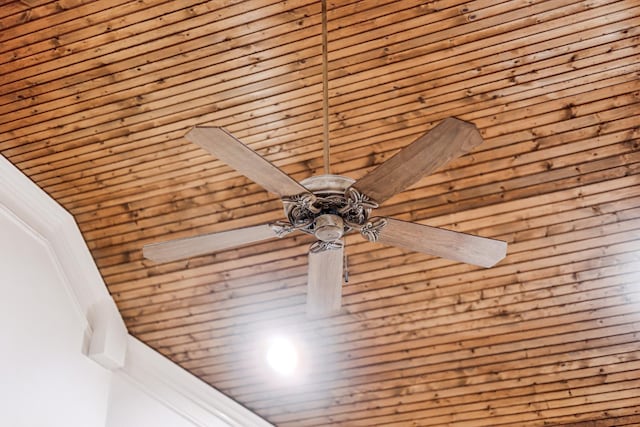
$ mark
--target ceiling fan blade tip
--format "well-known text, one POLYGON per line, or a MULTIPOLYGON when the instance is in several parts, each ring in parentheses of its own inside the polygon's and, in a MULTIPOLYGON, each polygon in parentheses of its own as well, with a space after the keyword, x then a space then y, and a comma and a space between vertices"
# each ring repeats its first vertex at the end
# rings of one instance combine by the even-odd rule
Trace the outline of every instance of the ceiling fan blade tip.
POLYGON ((403 248, 473 265, 489 268, 505 257, 507 245, 504 241, 483 237, 417 223, 403 221, 386 217, 387 223, 381 230, 379 238, 380 243, 403 248))
POLYGON ((493 259, 482 266, 488 268, 492 267, 496 265, 506 257, 507 253, 507 242, 499 240, 494 240, 495 246, 493 253, 493 259))
POLYGON ((454 117, 449 117, 424 134, 354 183, 352 187, 379 203, 382 203, 389 198, 417 182, 423 177, 437 170, 457 158, 469 152, 484 141, 481 134, 473 123, 463 121, 454 117))
POLYGON ((193 143, 201 147, 227 165, 267 190, 281 197, 308 193, 307 189, 266 159, 222 128, 218 127, 207 127, 197 126, 187 133, 186 138, 193 143))
POLYGON ((153 245, 144 245, 142 249, 142 254, 144 258, 152 261, 157 262, 154 258, 153 251, 154 250, 150 247, 153 245))

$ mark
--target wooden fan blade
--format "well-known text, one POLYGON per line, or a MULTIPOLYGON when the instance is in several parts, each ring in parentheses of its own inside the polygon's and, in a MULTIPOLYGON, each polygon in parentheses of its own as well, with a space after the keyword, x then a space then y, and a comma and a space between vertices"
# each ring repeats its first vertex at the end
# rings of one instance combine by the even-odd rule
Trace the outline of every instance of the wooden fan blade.
POLYGON ((260 225, 191 237, 150 244, 143 247, 143 256, 148 259, 159 263, 179 260, 235 247, 272 238, 278 236, 268 224, 260 225))
POLYGON ((491 267, 506 256, 506 242, 424 225, 390 218, 386 218, 387 224, 381 229, 378 241, 381 243, 441 257, 452 260, 485 267, 491 267))
POLYGON ((200 146, 221 160, 234 169, 247 177, 267 190, 280 196, 290 196, 307 193, 307 189, 261 156, 221 128, 215 127, 195 127, 185 135, 188 140, 200 146))
POLYGON ((319 252, 310 252, 308 259, 309 265, 308 270, 307 313, 309 316, 316 317, 326 316, 338 312, 341 306, 341 302, 343 278, 343 268, 344 246, 339 248, 330 249, 319 252))
POLYGON ((434 128, 360 179, 351 186, 357 190, 368 196, 376 202, 381 203, 415 183, 425 175, 430 173, 452 160, 468 152, 484 141, 474 124, 454 118, 447 118, 434 128))

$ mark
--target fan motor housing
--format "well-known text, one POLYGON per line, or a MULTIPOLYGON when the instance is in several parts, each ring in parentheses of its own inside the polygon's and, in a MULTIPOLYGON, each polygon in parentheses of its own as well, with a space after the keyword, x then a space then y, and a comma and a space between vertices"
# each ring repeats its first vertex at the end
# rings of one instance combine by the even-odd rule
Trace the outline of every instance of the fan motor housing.
POLYGON ((321 175, 308 178, 299 182, 313 195, 305 194, 286 196, 282 198, 285 214, 292 228, 315 236, 319 241, 327 243, 336 243, 347 233, 355 229, 362 232, 363 226, 367 223, 371 207, 378 207, 364 195, 360 195, 356 190, 351 188, 355 181, 350 178, 337 175, 321 175))
POLYGON ((343 220, 340 216, 332 214, 322 214, 315 219, 314 235, 320 240, 326 242, 332 242, 341 238, 344 233, 344 224, 343 220))

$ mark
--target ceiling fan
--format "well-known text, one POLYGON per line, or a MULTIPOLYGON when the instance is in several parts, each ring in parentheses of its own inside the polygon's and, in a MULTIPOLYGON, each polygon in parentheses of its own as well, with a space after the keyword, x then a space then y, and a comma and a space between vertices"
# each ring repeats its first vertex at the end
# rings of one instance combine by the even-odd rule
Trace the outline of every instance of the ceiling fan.
POLYGON ((296 181, 221 128, 217 127, 195 127, 185 135, 188 140, 200 146, 236 170, 271 192, 277 194, 283 202, 286 220, 267 224, 145 245, 142 252, 145 257, 156 262, 168 262, 210 253, 286 235, 295 231, 311 234, 319 240, 310 246, 308 263, 307 313, 312 316, 324 316, 338 311, 341 305, 343 277, 344 248, 343 235, 356 231, 369 240, 484 267, 491 267, 506 255, 506 242, 384 217, 371 217, 371 211, 390 198, 450 161, 468 152, 484 141, 473 124, 454 118, 448 118, 357 181, 347 177, 329 174, 326 0, 323 0, 323 66, 324 154, 325 174, 296 181))
POLYGON ((356 231, 369 240, 484 267, 491 267, 506 255, 506 242, 390 218, 370 216, 372 209, 449 161, 466 153, 483 141, 480 134, 473 124, 450 117, 421 137, 357 181, 347 177, 329 174, 314 176, 298 182, 219 127, 196 127, 187 133, 186 137, 267 190, 281 197, 287 220, 278 222, 145 245, 143 251, 144 257, 157 262, 174 261, 287 235, 297 230, 314 235, 318 240, 311 245, 309 256, 307 311, 310 316, 330 315, 340 309, 343 274, 344 245, 342 238, 346 233, 356 231))

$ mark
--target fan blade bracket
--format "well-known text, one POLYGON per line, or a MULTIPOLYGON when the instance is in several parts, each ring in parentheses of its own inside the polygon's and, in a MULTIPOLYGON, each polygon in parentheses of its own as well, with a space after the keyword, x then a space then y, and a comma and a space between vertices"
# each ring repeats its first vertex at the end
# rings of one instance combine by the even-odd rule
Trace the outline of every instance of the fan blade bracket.
POLYGON ((326 241, 318 240, 311 245, 309 251, 311 253, 317 254, 325 251, 336 250, 342 250, 344 247, 344 243, 340 240, 328 242, 326 241))
POLYGON ((269 223, 268 225, 273 231, 278 238, 282 238, 291 233, 297 229, 291 223, 284 221, 277 221, 273 223, 269 223))
POLYGON ((350 228, 360 230, 368 224, 371 211, 379 206, 377 202, 376 202, 368 196, 351 187, 344 192, 344 206, 337 210, 344 220, 344 221, 350 228))
POLYGON ((359 230, 362 236, 371 242, 375 242, 379 240, 381 232, 388 222, 386 218, 382 217, 373 217, 366 222, 359 230))

